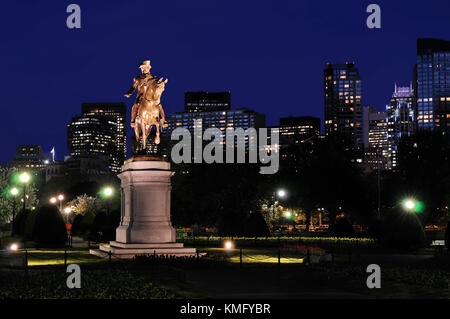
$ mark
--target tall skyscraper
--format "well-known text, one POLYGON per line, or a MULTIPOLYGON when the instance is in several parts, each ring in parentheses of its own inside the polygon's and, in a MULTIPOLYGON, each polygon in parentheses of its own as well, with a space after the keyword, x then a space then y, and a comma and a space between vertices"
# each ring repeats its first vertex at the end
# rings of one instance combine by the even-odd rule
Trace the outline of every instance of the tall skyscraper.
POLYGON ((425 38, 417 40, 417 62, 414 72, 415 82, 414 80, 416 99, 416 112, 417 124, 419 129, 435 129, 450 134, 450 41, 435 39, 425 38))
POLYGON ((368 106, 363 108, 364 130, 364 161, 367 167, 371 169, 378 169, 387 170, 391 168, 390 158, 389 156, 390 144, 388 138, 388 129, 387 112, 378 112, 372 107, 368 106))
POLYGON ((404 87, 398 87, 395 83, 395 88, 389 103, 386 107, 388 126, 388 138, 390 145, 389 155, 392 169, 396 168, 398 164, 398 146, 401 138, 408 137, 414 133, 416 124, 414 110, 414 92, 412 85, 404 87))
POLYGON ((91 115, 81 115, 73 118, 71 122, 67 125, 68 131, 67 143, 69 151, 71 157, 78 158, 106 159, 106 163, 108 163, 110 170, 114 172, 118 172, 122 164, 121 159, 118 158, 116 141, 117 139, 117 121, 110 117, 91 115))
POLYGON ((361 97, 362 93, 361 80, 358 68, 355 68, 354 63, 338 64, 327 63, 324 72, 325 111, 325 134, 329 135, 335 132, 340 133, 348 137, 353 143, 352 147, 356 150, 362 150, 362 120, 361 97))
POLYGON ((201 91, 199 92, 185 92, 185 112, 198 112, 226 110, 230 110, 231 106, 231 92, 213 92, 201 91))
POLYGON ((113 171, 117 172, 123 164, 126 157, 126 147, 127 149, 126 140, 126 103, 102 103, 82 103, 82 115, 89 116, 91 115, 108 117, 109 121, 114 121, 116 124, 116 131, 113 138, 114 139, 115 149, 113 157, 114 158, 113 165, 113 171))

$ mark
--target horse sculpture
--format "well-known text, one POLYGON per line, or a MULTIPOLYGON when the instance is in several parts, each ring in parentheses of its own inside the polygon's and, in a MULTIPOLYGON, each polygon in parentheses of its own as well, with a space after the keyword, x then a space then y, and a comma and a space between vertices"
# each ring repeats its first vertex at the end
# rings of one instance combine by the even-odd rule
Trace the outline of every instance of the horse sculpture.
POLYGON ((156 126, 156 135, 154 141, 156 144, 160 144, 160 134, 161 128, 167 126, 164 119, 164 113, 160 101, 161 96, 165 89, 165 85, 168 81, 168 79, 163 80, 162 78, 160 79, 151 79, 147 84, 147 88, 140 101, 140 107, 136 118, 136 122, 134 128, 137 143, 139 143, 142 137, 142 149, 146 149, 147 139, 153 126, 156 126))

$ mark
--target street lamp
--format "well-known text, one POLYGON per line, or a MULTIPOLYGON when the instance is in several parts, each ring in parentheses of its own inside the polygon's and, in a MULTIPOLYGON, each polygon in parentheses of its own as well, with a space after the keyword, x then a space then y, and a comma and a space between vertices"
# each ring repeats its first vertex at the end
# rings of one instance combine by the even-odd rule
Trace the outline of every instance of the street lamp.
POLYGON ((283 198, 287 195, 286 191, 282 189, 280 189, 273 193, 273 219, 275 219, 275 214, 277 200, 276 202, 276 195, 278 195, 278 197, 283 198))
POLYGON ((24 172, 20 174, 19 179, 20 181, 23 185, 23 199, 22 197, 23 205, 23 211, 25 211, 26 203, 26 194, 25 196, 26 190, 26 186, 29 182, 31 178, 29 174, 26 172, 24 172))
POLYGON ((408 199, 404 199, 401 204, 404 209, 405 210, 411 212, 419 213, 423 211, 424 206, 422 202, 419 201, 412 198, 406 198, 408 199))
POLYGON ((72 210, 71 207, 66 207, 64 210, 64 211, 66 215, 66 224, 68 224, 68 217, 72 210))
POLYGON ((57 200, 56 197, 51 197, 50 199, 50 203, 55 204, 57 200))
POLYGON ((14 187, 10 190, 10 192, 13 197, 13 218, 12 223, 14 228, 15 219, 16 207, 16 196, 17 196, 19 192, 18 188, 14 187))
MULTIPOLYGON (((289 221, 292 217, 292 221, 293 231, 295 231, 295 219, 293 215, 290 211, 288 211, 284 212, 284 214, 285 218, 289 221)), ((295 216, 297 216, 296 214, 295 216)))
POLYGON ((109 204, 109 198, 113 195, 114 191, 114 189, 112 187, 108 186, 102 189, 101 193, 105 199, 106 203, 107 214, 109 215, 109 209, 110 211, 109 204))
POLYGON ((64 200, 64 196, 63 194, 59 194, 57 198, 58 198, 59 202, 59 209, 62 214, 62 201, 64 200))
POLYGON ((229 250, 233 249, 234 245, 232 241, 228 240, 224 243, 224 248, 228 250, 229 250))
POLYGON ((413 210, 415 205, 415 201, 414 201, 410 199, 405 199, 407 200, 404 200, 402 204, 403 204, 403 207, 407 210, 413 210))

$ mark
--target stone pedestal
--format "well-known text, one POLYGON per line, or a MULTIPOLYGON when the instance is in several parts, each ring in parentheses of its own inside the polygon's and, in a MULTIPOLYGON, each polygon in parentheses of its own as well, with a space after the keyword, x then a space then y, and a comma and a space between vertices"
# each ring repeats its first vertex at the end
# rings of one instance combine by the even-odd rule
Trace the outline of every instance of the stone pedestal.
POLYGON ((116 240, 107 245, 101 245, 98 250, 91 250, 92 254, 103 256, 111 253, 116 257, 131 258, 139 254, 150 254, 169 255, 188 256, 197 254, 195 248, 184 248, 182 243, 176 243, 175 230, 171 225, 170 216, 170 210, 171 176, 175 173, 170 168, 170 163, 154 157, 138 156, 130 159, 123 166, 118 176, 121 180, 121 219, 120 224, 116 231, 116 240))

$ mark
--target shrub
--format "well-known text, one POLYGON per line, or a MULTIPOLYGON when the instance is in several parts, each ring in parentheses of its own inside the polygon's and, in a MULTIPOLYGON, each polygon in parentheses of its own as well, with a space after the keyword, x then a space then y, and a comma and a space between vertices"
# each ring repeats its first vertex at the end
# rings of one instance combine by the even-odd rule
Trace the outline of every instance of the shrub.
POLYGON ((445 233, 445 238, 444 236, 445 241, 445 245, 448 250, 450 246, 450 221, 449 221, 446 228, 445 233))
POLYGON ((374 218, 369 225, 369 229, 368 234, 370 237, 377 239, 381 239, 383 231, 383 221, 379 218, 374 218))
POLYGON ((354 236, 355 232, 351 223, 346 218, 342 217, 337 220, 332 231, 333 234, 339 237, 350 237, 354 236))
POLYGON ((65 245, 67 237, 67 232, 63 218, 57 207, 49 204, 45 204, 38 211, 35 219, 34 234, 35 239, 40 246, 49 247, 61 247, 65 245))
POLYGON ((120 220, 120 212, 116 211, 113 211, 108 214, 104 212, 98 213, 95 217, 91 226, 91 232, 94 234, 101 234, 99 238, 102 241, 108 241, 115 240, 115 231, 119 224, 120 220))
POLYGON ((393 248, 405 250, 414 250, 424 245, 425 241, 425 234, 421 223, 416 213, 407 213, 398 208, 396 208, 386 213, 384 221, 382 238, 381 242, 384 247, 389 248, 393 248))
POLYGON ((25 226, 27 217, 30 212, 30 210, 24 209, 26 210, 22 210, 16 215, 15 220, 13 226, 13 235, 17 235, 21 237, 23 237, 23 236, 25 232, 25 226))
POLYGON ((249 215, 248 219, 246 221, 244 231, 244 235, 248 237, 266 237, 270 236, 270 231, 262 214, 258 212, 249 215))
POLYGON ((74 219, 72 223, 72 227, 71 232, 72 235, 78 235, 83 233, 82 227, 81 223, 83 218, 83 215, 77 214, 74 219))
POLYGON ((33 239, 34 235, 35 224, 36 216, 37 215, 36 211, 32 211, 27 214, 27 215, 25 223, 24 232, 23 236, 24 240, 29 240, 33 239))

